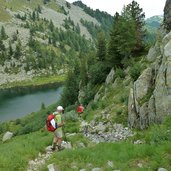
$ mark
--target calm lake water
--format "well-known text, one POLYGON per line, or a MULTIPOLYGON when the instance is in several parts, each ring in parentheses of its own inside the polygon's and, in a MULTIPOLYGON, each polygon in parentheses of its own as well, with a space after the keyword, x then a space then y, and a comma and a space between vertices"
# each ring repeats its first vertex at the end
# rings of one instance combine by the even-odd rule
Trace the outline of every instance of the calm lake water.
POLYGON ((60 97, 62 90, 62 86, 56 86, 52 85, 54 86, 50 86, 35 88, 13 89, 12 89, 0 91, 0 122, 2 122, 16 119, 31 113, 34 112, 38 111, 41 107, 42 103, 44 103, 46 107, 47 106, 56 102, 60 99, 60 97))

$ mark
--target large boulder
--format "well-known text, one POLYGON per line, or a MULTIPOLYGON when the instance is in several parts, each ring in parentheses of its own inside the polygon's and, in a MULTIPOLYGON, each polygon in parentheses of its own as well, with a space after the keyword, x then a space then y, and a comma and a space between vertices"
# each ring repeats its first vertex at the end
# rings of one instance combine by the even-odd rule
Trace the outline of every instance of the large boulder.
POLYGON ((12 138, 13 134, 13 133, 8 131, 8 132, 5 133, 2 139, 3 143, 4 142, 12 138))
POLYGON ((135 97, 138 101, 142 99, 147 93, 150 87, 152 87, 152 68, 148 68, 144 70, 144 71, 138 79, 139 80, 135 81, 134 86, 135 94, 134 92, 135 97))

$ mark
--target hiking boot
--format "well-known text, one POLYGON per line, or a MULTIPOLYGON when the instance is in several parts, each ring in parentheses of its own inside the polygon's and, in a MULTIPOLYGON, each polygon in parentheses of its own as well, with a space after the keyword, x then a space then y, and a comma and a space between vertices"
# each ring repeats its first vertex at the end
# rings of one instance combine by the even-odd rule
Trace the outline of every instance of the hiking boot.
POLYGON ((52 147, 51 148, 52 151, 55 151, 56 149, 56 143, 53 143, 52 147))
POLYGON ((60 146, 58 146, 58 150, 60 151, 66 149, 64 147, 60 146))
POLYGON ((55 147, 51 147, 51 150, 54 151, 57 149, 55 147))

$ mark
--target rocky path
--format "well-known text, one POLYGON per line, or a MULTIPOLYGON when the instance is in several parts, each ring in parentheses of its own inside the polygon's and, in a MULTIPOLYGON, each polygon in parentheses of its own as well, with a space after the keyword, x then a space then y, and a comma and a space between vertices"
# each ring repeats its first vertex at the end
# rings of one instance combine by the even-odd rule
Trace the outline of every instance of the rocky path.
MULTIPOLYGON (((51 150, 51 146, 47 146, 49 147, 46 147, 45 152, 44 154, 39 153, 37 158, 33 159, 35 160, 30 160, 28 164, 28 168, 27 171, 38 171, 41 166, 45 164, 46 161, 50 159, 50 158, 54 152, 51 150)), ((63 141, 61 145, 66 149, 71 149, 72 147, 70 142, 65 142, 63 141)), ((52 171, 58 171, 61 169, 54 169, 54 168, 53 164, 49 165, 48 164, 48 169, 52 171)))
POLYGON ((46 152, 43 154, 39 153, 38 157, 36 159, 32 160, 29 161, 28 167, 27 171, 38 171, 38 168, 43 165, 44 165, 47 160, 50 159, 50 158, 53 153, 52 149, 51 151, 51 146, 49 146, 46 148, 46 152))

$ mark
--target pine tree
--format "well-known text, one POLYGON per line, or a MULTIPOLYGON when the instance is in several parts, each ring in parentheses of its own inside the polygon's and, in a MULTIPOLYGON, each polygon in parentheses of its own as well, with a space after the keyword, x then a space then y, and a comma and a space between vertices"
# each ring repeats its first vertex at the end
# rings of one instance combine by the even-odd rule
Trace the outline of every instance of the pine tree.
POLYGON ((13 56, 13 51, 11 43, 11 41, 9 41, 9 47, 8 54, 8 58, 11 59, 12 54, 13 56))
POLYGON ((5 51, 5 45, 4 45, 2 40, 0 38, 0 51, 5 51))
POLYGON ((135 28, 134 31, 135 29, 135 34, 136 44, 133 50, 138 52, 143 50, 144 46, 144 39, 146 32, 145 28, 144 30, 145 22, 145 13, 144 13, 142 8, 140 8, 138 3, 137 2, 133 0, 133 1, 124 8, 122 14, 128 21, 134 21, 135 25, 134 23, 135 28))
POLYGON ((32 20, 35 21, 36 19, 36 15, 35 11, 33 11, 32 16, 32 20))
POLYGON ((86 54, 81 54, 81 52, 79 56, 81 65, 80 70, 80 78, 81 82, 80 86, 83 87, 86 85, 87 85, 88 81, 88 70, 87 59, 85 55, 86 54))
POLYGON ((101 32, 98 34, 97 41, 97 55, 96 55, 98 60, 100 61, 104 61, 106 58, 106 45, 105 36, 103 32, 101 32))
POLYGON ((4 26, 2 26, 1 29, 1 35, 0 36, 2 40, 3 40, 7 39, 8 35, 7 37, 4 26))
POLYGON ((50 20, 49 27, 49 28, 52 33, 54 30, 54 25, 52 21, 53 20, 50 20))
POLYGON ((114 20, 112 29, 110 33, 110 37, 108 45, 107 54, 107 60, 109 64, 112 68, 114 66, 116 67, 121 65, 121 60, 122 58, 118 50, 119 44, 118 46, 118 41, 121 35, 119 34, 120 26, 120 21, 121 15, 120 17, 119 13, 116 13, 114 17, 114 20))
POLYGON ((21 43, 19 40, 18 43, 16 45, 16 49, 14 55, 15 58, 18 59, 20 58, 22 54, 21 43))
POLYGON ((65 85, 61 98, 61 102, 64 107, 75 104, 75 102, 76 102, 78 98, 79 86, 79 81, 78 76, 80 71, 79 70, 79 66, 78 68, 77 63, 73 68, 75 69, 70 69, 68 72, 67 78, 65 84, 65 85))

